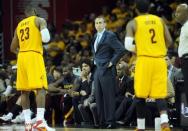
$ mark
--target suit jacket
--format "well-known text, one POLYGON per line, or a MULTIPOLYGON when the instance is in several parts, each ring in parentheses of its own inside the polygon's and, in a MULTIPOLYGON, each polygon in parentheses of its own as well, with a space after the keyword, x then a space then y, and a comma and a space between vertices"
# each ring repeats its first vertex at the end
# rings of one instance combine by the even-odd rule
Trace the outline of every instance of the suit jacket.
POLYGON ((85 96, 79 96, 80 98, 80 103, 83 103, 86 98, 88 98, 91 93, 91 86, 92 82, 90 80, 89 82, 86 80, 82 82, 83 81, 79 78, 77 78, 75 82, 75 83, 77 86, 74 90, 78 92, 81 92, 79 91, 83 90, 87 93, 86 94, 85 96))
POLYGON ((91 44, 92 46, 92 51, 94 55, 94 61, 96 62, 96 66, 100 68, 106 68, 108 66, 109 62, 112 62, 113 65, 116 65, 120 58, 124 55, 125 51, 125 49, 123 45, 118 39, 116 35, 112 32, 111 31, 107 31, 105 30, 101 38, 99 43, 98 44, 96 52, 95 53, 94 46, 94 45, 97 34, 95 34, 91 44))
POLYGON ((124 76, 121 82, 119 79, 120 78, 116 78, 119 80, 117 80, 118 84, 116 85, 118 85, 116 89, 116 101, 122 101, 124 99, 126 91, 127 92, 131 92, 129 93, 134 94, 133 79, 132 80, 129 76, 125 75, 124 76))

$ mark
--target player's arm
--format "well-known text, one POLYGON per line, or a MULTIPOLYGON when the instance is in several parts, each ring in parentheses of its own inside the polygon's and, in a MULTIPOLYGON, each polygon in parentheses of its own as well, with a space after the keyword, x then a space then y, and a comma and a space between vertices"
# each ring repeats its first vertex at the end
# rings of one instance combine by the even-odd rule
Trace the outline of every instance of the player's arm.
POLYGON ((37 17, 36 20, 36 24, 40 31, 42 39, 42 42, 46 43, 50 41, 50 37, 49 30, 47 28, 47 24, 45 20, 43 18, 37 17))
POLYGON ((172 38, 168 29, 168 28, 162 19, 161 20, 164 26, 164 31, 165 43, 167 48, 172 46, 173 43, 172 38))
POLYGON ((11 52, 17 54, 18 53, 19 43, 19 42, 16 30, 15 29, 14 36, 11 43, 10 50, 11 52))
POLYGON ((135 26, 135 22, 136 21, 132 20, 130 21, 129 21, 126 27, 126 34, 124 44, 126 49, 132 52, 135 52, 135 46, 133 42, 134 42, 134 38, 135 26))

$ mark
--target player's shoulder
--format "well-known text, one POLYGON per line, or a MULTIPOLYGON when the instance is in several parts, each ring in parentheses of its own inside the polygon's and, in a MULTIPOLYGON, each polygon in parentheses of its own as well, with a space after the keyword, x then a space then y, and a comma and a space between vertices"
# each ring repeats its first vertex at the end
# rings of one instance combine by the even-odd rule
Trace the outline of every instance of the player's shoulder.
POLYGON ((136 24, 136 22, 135 18, 133 19, 132 19, 127 23, 126 28, 127 29, 131 29, 135 28, 136 24))
POLYGON ((45 24, 46 22, 44 18, 40 17, 37 16, 35 19, 35 25, 36 23, 37 27, 40 27, 41 24, 45 24))
POLYGON ((132 19, 126 24, 129 25, 134 25, 136 21, 135 17, 134 19, 132 19))
POLYGON ((36 18, 36 21, 41 22, 45 21, 45 19, 41 17, 36 16, 35 20, 36 18))

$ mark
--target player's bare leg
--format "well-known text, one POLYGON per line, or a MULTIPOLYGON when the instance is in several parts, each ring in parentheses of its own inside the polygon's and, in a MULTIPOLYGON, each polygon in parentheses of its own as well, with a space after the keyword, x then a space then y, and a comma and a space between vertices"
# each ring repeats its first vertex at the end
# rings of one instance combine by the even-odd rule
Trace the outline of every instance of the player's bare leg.
POLYGON ((55 131, 55 129, 49 127, 46 122, 44 118, 45 108, 45 101, 46 91, 43 89, 39 90, 37 90, 36 98, 37 108, 37 113, 36 120, 37 120, 35 124, 33 125, 33 129, 47 131, 55 131))
POLYGON ((30 103, 29 96, 30 92, 24 91, 22 91, 21 98, 21 102, 23 110, 25 121, 25 131, 31 131, 32 129, 31 118, 30 103))

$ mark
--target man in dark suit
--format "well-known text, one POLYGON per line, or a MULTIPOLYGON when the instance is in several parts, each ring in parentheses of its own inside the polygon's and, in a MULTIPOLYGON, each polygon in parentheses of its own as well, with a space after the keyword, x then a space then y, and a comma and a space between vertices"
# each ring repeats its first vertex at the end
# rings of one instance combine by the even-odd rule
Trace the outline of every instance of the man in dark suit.
POLYGON ((100 16, 95 19, 95 27, 97 31, 97 32, 94 37, 92 44, 92 48, 94 56, 94 63, 96 66, 96 68, 94 76, 94 85, 96 88, 96 96, 97 112, 98 110, 100 124, 102 125, 106 124, 106 128, 115 128, 115 115, 114 117, 115 111, 115 103, 116 73, 116 64, 123 55, 124 55, 125 49, 114 33, 105 29, 106 25, 105 19, 100 16))
MULTIPOLYGON (((118 83, 119 86, 117 86, 116 101, 116 108, 117 106, 115 114, 116 121, 119 120, 120 120, 125 117, 125 114, 131 104, 132 104, 134 96, 133 79, 131 79, 128 75, 128 64, 122 61, 121 62, 121 63, 117 65, 116 66, 118 79, 119 79, 117 83, 118 83)), ((131 113, 130 111, 131 117, 134 112, 134 110, 133 109, 131 113)))

